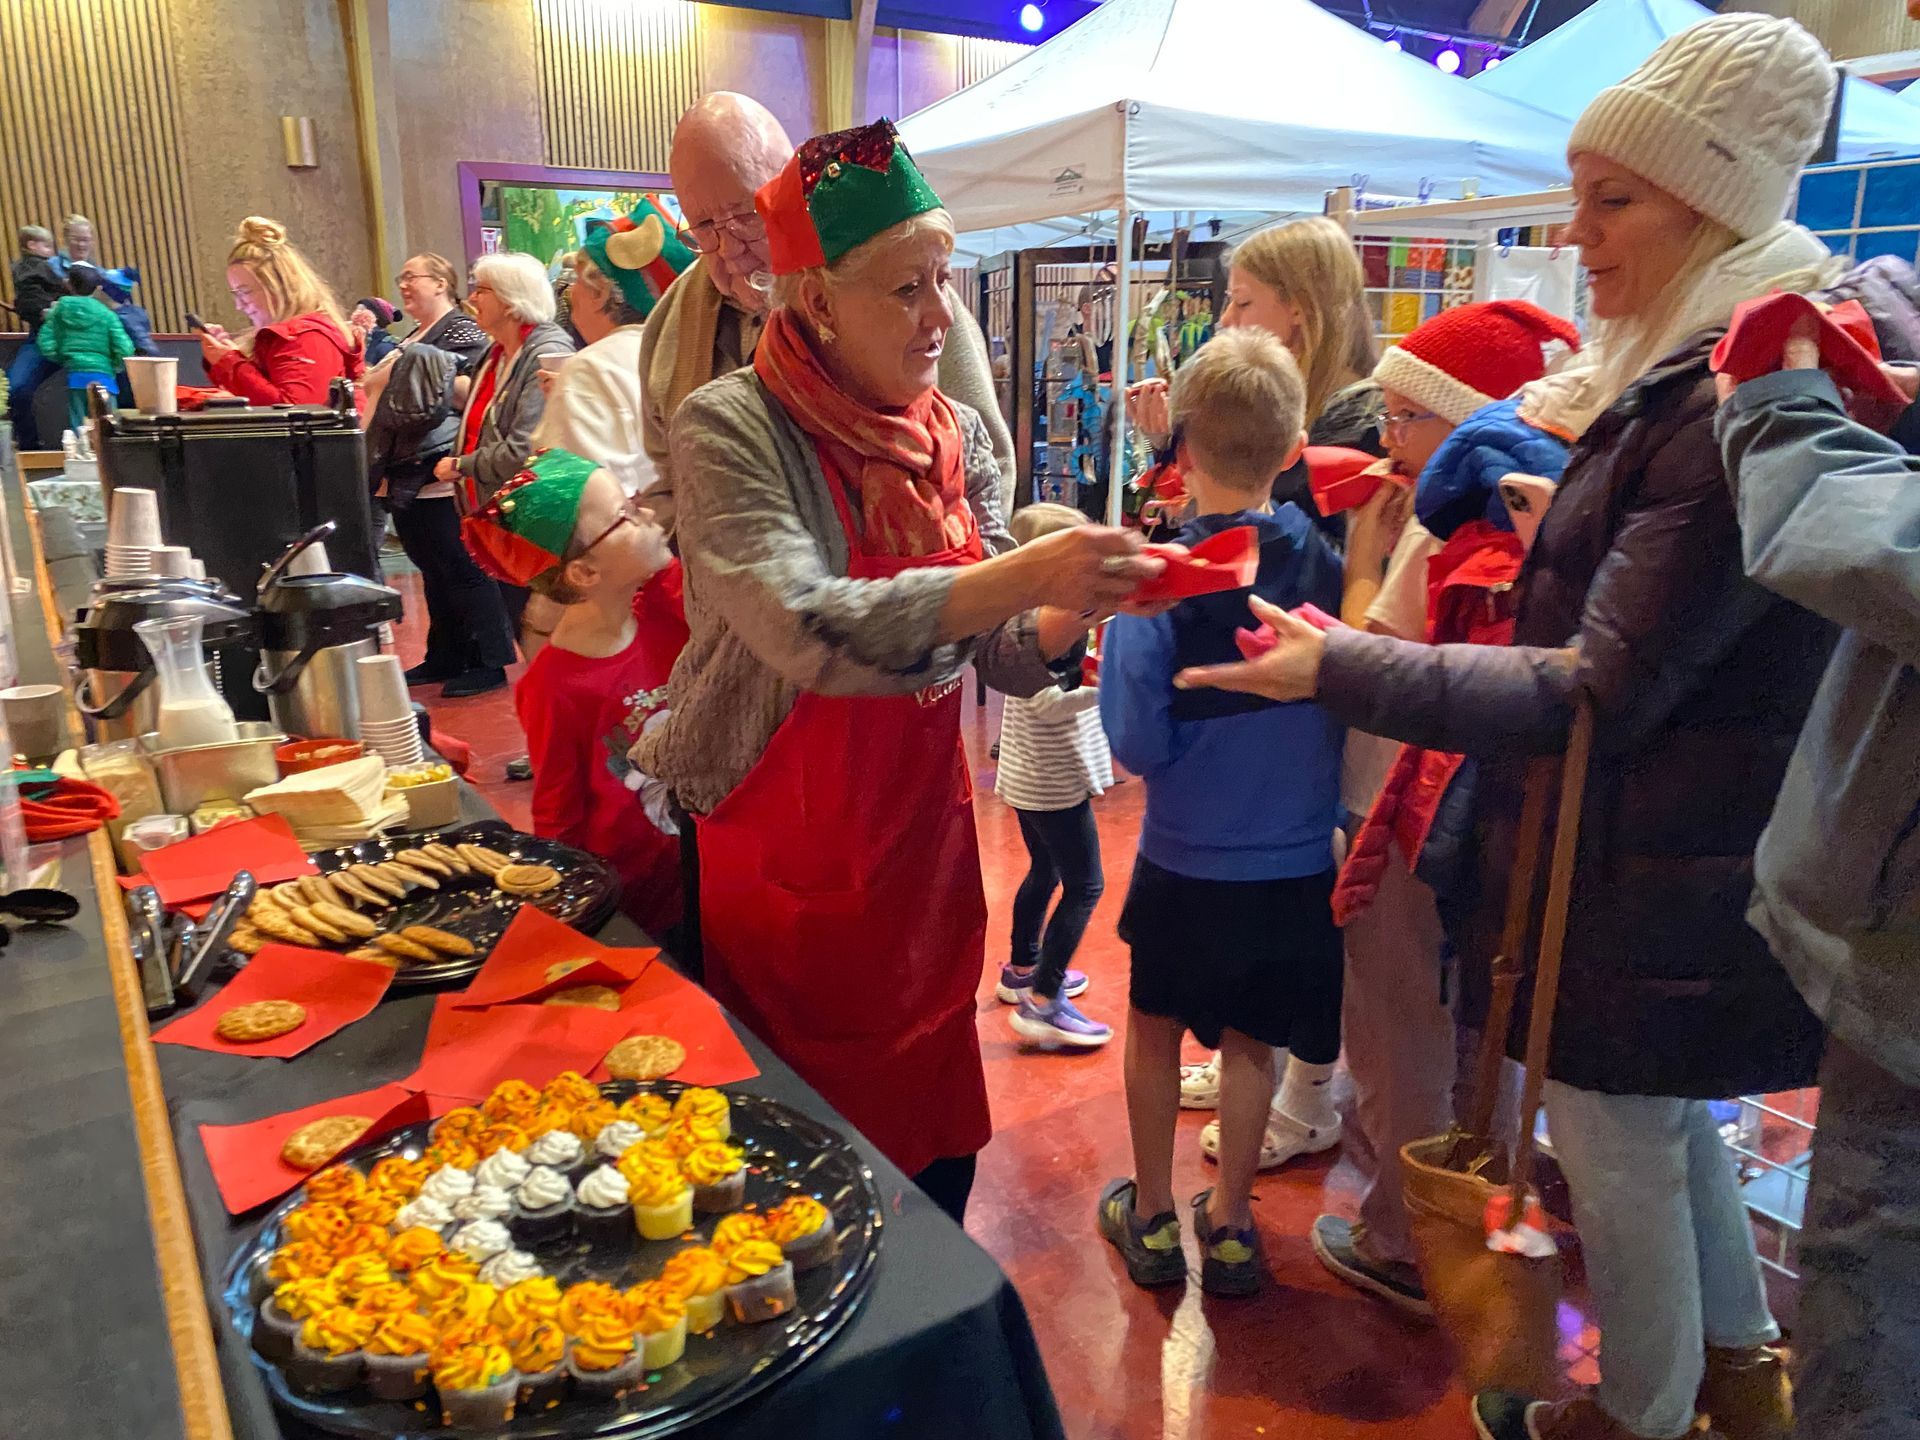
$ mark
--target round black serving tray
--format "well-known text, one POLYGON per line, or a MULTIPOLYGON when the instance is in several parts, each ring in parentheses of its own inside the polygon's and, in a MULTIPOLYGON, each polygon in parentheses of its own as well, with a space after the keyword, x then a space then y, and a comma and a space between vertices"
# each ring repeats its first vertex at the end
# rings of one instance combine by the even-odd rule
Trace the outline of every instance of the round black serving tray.
MULTIPOLYGON (((872 1174, 851 1144, 839 1133, 771 1099, 729 1091, 733 1141, 747 1148, 746 1206, 764 1210, 795 1193, 811 1194, 831 1210, 837 1238, 834 1259, 796 1276, 798 1306, 781 1320, 743 1326, 728 1319, 710 1335, 691 1335, 683 1359, 646 1377, 646 1384, 618 1403, 593 1403, 569 1396, 551 1410, 517 1415, 508 1425, 480 1432, 443 1427, 431 1397, 418 1403, 378 1401, 362 1389, 331 1396, 307 1396, 289 1387, 282 1372, 250 1347, 258 1302, 271 1289, 265 1273, 287 1213, 305 1200, 300 1190, 274 1209, 258 1233, 230 1260, 222 1289, 226 1318, 278 1406, 311 1426, 356 1440, 431 1440, 481 1433, 533 1440, 537 1437, 601 1437, 607 1440, 651 1440, 709 1420, 777 1382, 811 1360, 852 1318, 871 1289, 885 1215, 872 1174)), ((598 1278, 623 1288, 657 1275, 668 1256, 690 1244, 706 1243, 719 1216, 696 1215, 695 1233, 674 1241, 650 1242, 637 1235, 592 1247, 575 1236, 532 1252, 562 1285, 598 1278)), ((419 1155, 432 1127, 420 1123, 342 1157, 363 1170, 390 1154, 419 1155)), ((684 1086, 666 1082, 605 1082, 601 1090, 616 1101, 646 1089, 673 1099, 684 1086)))
POLYGON ((548 914, 584 932, 592 932, 612 916, 619 902, 620 881, 612 866, 600 858, 564 844, 515 831, 504 822, 490 819, 439 832, 383 837, 340 848, 314 852, 311 858, 324 874, 358 863, 382 863, 399 853, 429 843, 477 843, 510 856, 518 863, 549 865, 561 875, 560 885, 537 897, 524 899, 500 893, 486 876, 477 874, 443 879, 439 890, 417 891, 387 911, 365 912, 390 932, 411 925, 429 925, 463 937, 474 945, 476 954, 400 966, 390 988, 399 991, 443 985, 468 978, 479 970, 522 904, 535 904, 548 914))

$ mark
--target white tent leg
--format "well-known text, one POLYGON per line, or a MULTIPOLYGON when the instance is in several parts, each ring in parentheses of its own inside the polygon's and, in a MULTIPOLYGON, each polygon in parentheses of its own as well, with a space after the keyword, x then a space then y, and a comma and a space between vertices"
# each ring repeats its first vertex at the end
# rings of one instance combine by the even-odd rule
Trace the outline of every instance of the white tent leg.
POLYGON ((1126 471, 1128 426, 1125 399, 1128 377, 1129 341, 1132 277, 1132 213, 1124 203, 1117 213, 1116 267, 1117 277, 1113 362, 1112 440, 1107 520, 1113 526, 1121 525, 1123 493, 1126 471))

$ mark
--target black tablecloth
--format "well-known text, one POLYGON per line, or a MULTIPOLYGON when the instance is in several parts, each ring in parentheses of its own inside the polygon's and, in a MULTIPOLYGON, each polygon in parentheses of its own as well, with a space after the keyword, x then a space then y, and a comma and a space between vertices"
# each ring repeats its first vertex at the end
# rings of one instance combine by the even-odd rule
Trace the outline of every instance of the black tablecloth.
MULTIPOLYGON (((1064 1434, 1023 1306, 998 1266, 758 1040, 736 1025, 763 1074, 739 1087, 778 1099, 851 1135, 873 1172, 889 1214, 874 1284, 860 1312, 828 1348, 802 1369, 746 1404, 686 1433, 700 1440, 898 1435, 916 1440, 1051 1440, 1064 1434)), ((204 1272, 236 1438, 258 1440, 314 1433, 275 1411, 246 1349, 225 1323, 219 1278, 230 1256, 257 1228, 263 1211, 236 1221, 226 1213, 208 1167, 196 1126, 245 1122, 406 1076, 419 1062, 433 997, 419 994, 394 1000, 290 1062, 234 1057, 169 1045, 157 1047, 204 1272)), ((641 944, 629 923, 617 918, 600 935, 611 944, 641 944)))

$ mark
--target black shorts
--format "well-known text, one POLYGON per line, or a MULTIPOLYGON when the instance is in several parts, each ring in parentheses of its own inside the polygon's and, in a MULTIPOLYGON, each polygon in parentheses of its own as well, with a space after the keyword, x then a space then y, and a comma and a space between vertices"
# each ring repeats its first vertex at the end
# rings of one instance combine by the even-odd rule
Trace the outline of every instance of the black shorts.
POLYGON ((1335 872, 1294 879, 1242 882, 1195 879, 1172 872, 1138 856, 1118 930, 1132 950, 1130 1004, 1142 1013, 1180 1021, 1208 1048, 1218 1047, 1222 1031, 1229 1028, 1311 1063, 1331 1063, 1339 1056, 1344 947, 1329 908, 1335 872))

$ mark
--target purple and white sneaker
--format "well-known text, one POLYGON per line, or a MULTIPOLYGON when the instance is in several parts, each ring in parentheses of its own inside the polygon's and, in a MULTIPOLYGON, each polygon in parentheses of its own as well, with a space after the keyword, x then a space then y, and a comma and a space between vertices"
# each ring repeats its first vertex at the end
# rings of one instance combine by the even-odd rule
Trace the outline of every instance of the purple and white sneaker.
POLYGON ((1111 1027, 1086 1017, 1064 994, 1050 1004, 1039 1002, 1032 996, 1022 1000, 1010 1018, 1011 1029, 1021 1038, 1043 1047, 1098 1048, 1109 1042, 1113 1034, 1111 1027))
MULTIPOLYGON (((1019 969, 1010 964, 1002 966, 996 990, 997 998, 1003 1003, 1017 1005, 1030 996, 1037 968, 1019 969)), ((1063 998, 1074 998, 1085 992, 1090 984, 1089 978, 1082 972, 1071 968, 1066 971, 1060 993, 1063 998)))

